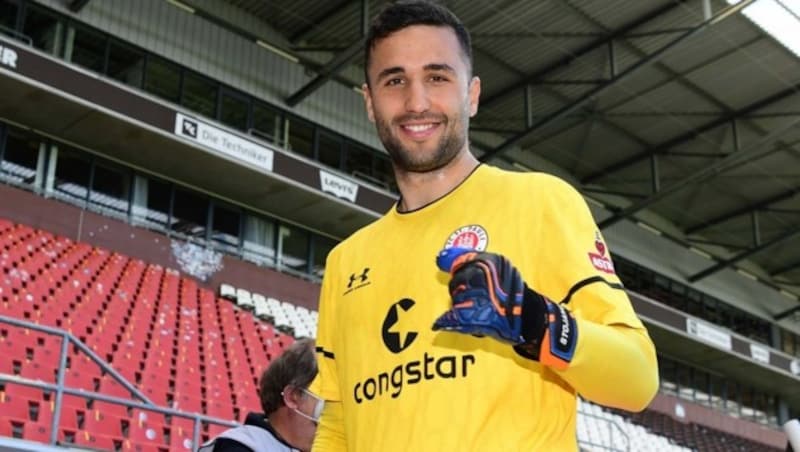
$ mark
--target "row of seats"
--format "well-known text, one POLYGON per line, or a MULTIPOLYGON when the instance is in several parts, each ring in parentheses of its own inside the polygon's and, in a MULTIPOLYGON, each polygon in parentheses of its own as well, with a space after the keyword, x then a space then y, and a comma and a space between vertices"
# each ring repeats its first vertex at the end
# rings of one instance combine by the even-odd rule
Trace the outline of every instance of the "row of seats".
MULTIPOLYGON (((0 314, 69 331, 158 406, 230 420, 242 419, 247 411, 260 411, 257 390, 258 376, 273 358, 295 339, 198 285, 196 281, 172 270, 0 219, 0 314)), ((8 382, 0 384, 0 435, 49 442, 51 418, 59 408, 58 441, 109 450, 191 450, 191 420, 154 414, 145 422, 140 413, 119 405, 90 401, 81 397, 66 396, 61 407, 56 407, 53 393, 8 382)), ((0 374, 49 383, 56 381, 62 339, 0 322, 0 353, 9 358, 0 360, 0 374)), ((130 393, 79 349, 70 345, 65 376, 66 386, 133 400, 130 393)), ((207 438, 225 427, 205 424, 201 437, 207 438)))
POLYGON ((255 316, 271 323, 280 330, 297 338, 305 337, 316 338, 316 332, 318 317, 318 312, 301 306, 296 306, 290 303, 280 301, 272 297, 267 296, 228 284, 221 284, 219 290, 220 297, 230 300, 243 309, 253 311, 255 316))

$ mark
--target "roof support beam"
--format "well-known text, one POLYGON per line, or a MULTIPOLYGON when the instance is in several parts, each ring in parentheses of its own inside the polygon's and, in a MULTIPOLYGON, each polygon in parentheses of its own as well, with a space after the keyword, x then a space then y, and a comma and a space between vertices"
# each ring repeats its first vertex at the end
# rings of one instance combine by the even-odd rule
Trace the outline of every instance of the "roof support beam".
POLYGON ((777 276, 784 273, 791 271, 795 269, 800 268, 800 260, 798 260, 778 268, 769 272, 770 276, 777 276))
POLYGON ((564 67, 568 66, 581 57, 599 49, 609 46, 616 39, 622 38, 626 33, 639 27, 644 24, 657 18, 679 6, 684 0, 680 2, 670 2, 624 25, 619 29, 610 34, 592 42, 548 66, 488 96, 481 100, 481 106, 487 106, 512 93, 524 88, 528 85, 536 83, 544 76, 564 67))
POLYGON ((330 2, 330 8, 326 9, 323 13, 309 21, 309 24, 297 32, 289 38, 289 41, 293 43, 297 43, 306 37, 309 33, 318 28, 322 25, 322 23, 344 8, 352 2, 352 0, 342 0, 338 2, 330 2))
POLYGON ((89 2, 89 0, 71 0, 68 5, 68 9, 73 12, 75 13, 79 13, 89 2))
POLYGON ((727 212, 707 220, 695 225, 691 226, 684 231, 687 235, 692 234, 712 226, 722 223, 736 217, 749 213, 760 210, 778 202, 790 199, 800 193, 800 187, 798 187, 756 202, 733 211, 727 212))
POLYGON ((732 265, 735 263, 747 258, 777 244, 787 240, 800 234, 800 226, 790 229, 770 240, 748 249, 730 258, 686 278, 691 282, 695 282, 732 265))
POLYGON ((621 210, 598 224, 602 230, 630 216, 659 201, 665 197, 679 191, 688 186, 714 177, 721 173, 763 157, 774 152, 788 148, 787 144, 781 143, 766 150, 761 149, 777 140, 785 134, 796 129, 800 122, 800 117, 769 133, 756 143, 728 156, 705 168, 685 178, 662 189, 658 192, 621 210))
POLYGON ((357 57, 364 50, 365 40, 365 35, 369 13, 368 7, 369 5, 368 0, 361 0, 361 20, 362 36, 357 40, 352 43, 343 51, 336 55, 323 66, 319 70, 317 76, 286 99, 286 104, 291 107, 295 106, 326 83, 329 79, 337 74, 344 67, 357 57))
POLYGON ((773 319, 777 321, 781 320, 799 311, 800 311, 800 305, 794 307, 777 314, 773 316, 773 319))
POLYGON ((644 151, 592 173, 582 179, 581 183, 591 183, 602 177, 633 165, 642 161, 654 154, 663 153, 678 145, 692 140, 704 133, 729 123, 733 126, 735 147, 739 147, 739 134, 736 120, 749 115, 772 104, 787 98, 800 92, 800 83, 751 104, 743 108, 720 117, 644 151))
MULTIPOLYGON (((510 138, 482 156, 480 160, 485 162, 506 151, 533 133, 567 116, 621 81, 629 77, 643 68, 655 63, 688 39, 697 35, 714 25, 734 15, 756 0, 743 0, 736 4, 727 6, 707 20, 697 25, 654 52, 644 57, 616 76, 590 90, 574 101, 567 105, 518 134, 510 138)), ((514 85, 508 89, 509 92, 534 81, 542 75, 537 74, 530 79, 514 85)), ((485 100, 484 105, 501 96, 502 92, 485 100)), ((657 14, 647 20, 649 20, 661 14, 657 14)), ((671 8, 676 4, 670 3, 671 8)), ((626 28, 622 28, 615 35, 626 28)), ((633 27, 641 25, 636 23, 633 27)))

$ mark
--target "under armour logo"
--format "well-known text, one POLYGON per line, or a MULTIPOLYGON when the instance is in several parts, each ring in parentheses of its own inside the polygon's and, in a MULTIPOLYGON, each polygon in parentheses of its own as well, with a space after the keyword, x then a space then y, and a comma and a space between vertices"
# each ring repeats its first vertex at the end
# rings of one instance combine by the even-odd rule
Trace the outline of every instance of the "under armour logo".
POLYGON ((352 273, 349 277, 349 281, 347 285, 347 290, 345 293, 345 295, 352 291, 360 288, 370 284, 368 275, 370 268, 366 266, 360 274, 352 273))

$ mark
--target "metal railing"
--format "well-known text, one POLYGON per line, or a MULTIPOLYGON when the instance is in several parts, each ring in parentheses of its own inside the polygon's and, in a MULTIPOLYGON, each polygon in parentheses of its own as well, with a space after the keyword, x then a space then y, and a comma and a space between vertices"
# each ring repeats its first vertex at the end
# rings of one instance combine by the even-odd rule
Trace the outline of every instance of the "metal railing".
POLYGON ((65 394, 124 406, 176 417, 189 419, 193 421, 192 443, 195 450, 200 444, 200 428, 202 423, 208 423, 233 427, 239 425, 238 423, 196 413, 190 413, 155 405, 138 389, 81 341, 70 333, 61 329, 40 325, 23 320, 0 315, 0 324, 6 324, 23 329, 27 329, 41 332, 61 338, 61 343, 58 370, 55 384, 7 374, 0 372, 0 383, 10 383, 55 392, 53 415, 50 424, 50 445, 58 445, 58 429, 60 422, 63 398, 65 394), (106 373, 124 387, 132 396, 140 401, 129 400, 92 391, 72 388, 65 385, 65 379, 68 350, 70 344, 85 354, 106 373))

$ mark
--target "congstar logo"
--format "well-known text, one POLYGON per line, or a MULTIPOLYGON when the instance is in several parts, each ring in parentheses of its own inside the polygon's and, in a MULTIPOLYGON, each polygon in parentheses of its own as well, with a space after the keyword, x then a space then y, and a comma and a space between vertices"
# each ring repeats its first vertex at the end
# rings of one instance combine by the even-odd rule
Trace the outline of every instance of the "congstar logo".
MULTIPOLYGON (((405 385, 415 385, 428 380, 466 378, 470 367, 475 365, 477 359, 473 354, 445 355, 437 356, 426 350, 418 357, 398 364, 389 370, 377 372, 377 375, 368 377, 356 383, 353 388, 354 401, 359 404, 387 395, 393 398, 399 398, 405 385)), ((400 355, 415 343, 419 335, 417 331, 412 330, 411 325, 419 325, 419 319, 415 320, 410 312, 416 303, 411 298, 403 298, 390 306, 384 319, 381 330, 384 345, 394 355, 400 355)), ((433 320, 426 321, 429 326, 433 320)))

